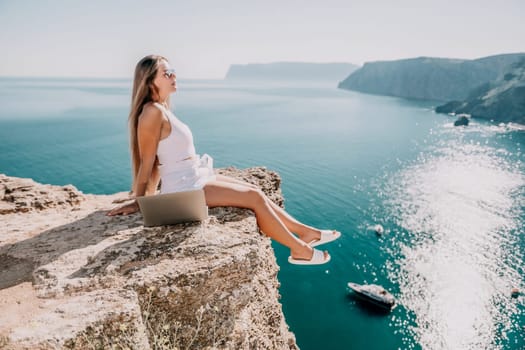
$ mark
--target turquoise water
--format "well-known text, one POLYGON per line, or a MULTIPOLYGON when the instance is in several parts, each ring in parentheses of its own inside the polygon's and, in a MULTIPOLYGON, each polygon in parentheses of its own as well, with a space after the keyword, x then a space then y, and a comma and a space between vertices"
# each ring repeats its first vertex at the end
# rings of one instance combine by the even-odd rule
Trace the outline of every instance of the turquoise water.
MULTIPOLYGON (((288 249, 275 243, 284 314, 302 349, 525 349, 525 297, 510 298, 510 288, 515 287, 525 290, 524 266, 525 172, 524 154, 525 129, 515 125, 495 125, 475 120, 468 128, 453 128, 451 117, 433 114, 433 101, 414 101, 342 91, 327 85, 296 86, 281 84, 229 84, 219 81, 179 81, 179 90, 173 99, 175 113, 192 128, 198 152, 212 154, 217 166, 249 167, 263 165, 280 173, 287 211, 312 226, 339 229, 344 236, 336 242, 325 246, 332 256, 330 264, 316 267, 301 267, 287 264, 288 249), (390 315, 371 309, 353 299, 346 286, 348 281, 382 284, 398 298, 400 304, 390 315), (377 223, 385 226, 385 234, 379 238, 368 227, 377 223)), ((126 127, 131 82, 126 80, 27 79, 2 78, 0 84, 0 172, 13 176, 30 177, 43 183, 73 184, 86 193, 110 193, 129 189, 130 176, 126 127)))

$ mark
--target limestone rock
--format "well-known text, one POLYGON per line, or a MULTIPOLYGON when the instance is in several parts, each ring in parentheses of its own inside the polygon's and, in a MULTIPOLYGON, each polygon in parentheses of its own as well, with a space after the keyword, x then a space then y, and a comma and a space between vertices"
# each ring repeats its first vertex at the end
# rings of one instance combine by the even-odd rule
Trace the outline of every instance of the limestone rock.
POLYGON ((54 207, 63 208, 69 208, 78 206, 84 199, 83 194, 72 185, 62 186, 45 185, 37 183, 31 179, 8 177, 4 174, 0 174, 0 215, 19 212, 27 212, 35 210, 42 210, 54 207))
MULTIPOLYGON (((117 345, 134 349, 296 349, 295 337, 287 328, 279 301, 277 274, 278 270, 270 240, 259 233, 252 211, 235 208, 213 208, 206 222, 144 228, 140 214, 121 217, 106 217, 107 210, 126 199, 127 193, 108 195, 84 195, 71 186, 62 187, 39 184, 31 180, 12 178, 2 175, 0 180, 3 196, 0 200, 3 209, 1 217, 6 224, 0 239, 0 349, 105 349, 117 345)), ((282 205, 279 175, 264 168, 241 169, 227 168, 219 172, 256 184, 276 202, 282 205)))
POLYGON ((469 120, 467 116, 465 115, 460 115, 456 121, 454 122, 454 126, 467 126, 469 124, 469 120))

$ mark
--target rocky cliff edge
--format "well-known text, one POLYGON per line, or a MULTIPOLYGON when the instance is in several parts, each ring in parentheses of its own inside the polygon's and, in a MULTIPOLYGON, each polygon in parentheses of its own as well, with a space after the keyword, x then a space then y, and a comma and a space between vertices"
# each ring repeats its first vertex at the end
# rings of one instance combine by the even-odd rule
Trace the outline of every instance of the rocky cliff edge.
MULTIPOLYGON (((269 239, 259 233, 253 212, 234 208, 214 208, 205 222, 145 228, 140 213, 124 217, 106 217, 105 212, 127 198, 127 192, 108 195, 86 195, 71 186, 42 185, 31 180, 0 175, 0 218, 2 222, 0 237, 0 349, 287 349, 296 349, 295 336, 288 330, 279 301, 277 274, 278 268, 269 239)), ((218 172, 257 184, 277 203, 282 204, 279 175, 263 168, 240 170, 229 168, 218 172)))

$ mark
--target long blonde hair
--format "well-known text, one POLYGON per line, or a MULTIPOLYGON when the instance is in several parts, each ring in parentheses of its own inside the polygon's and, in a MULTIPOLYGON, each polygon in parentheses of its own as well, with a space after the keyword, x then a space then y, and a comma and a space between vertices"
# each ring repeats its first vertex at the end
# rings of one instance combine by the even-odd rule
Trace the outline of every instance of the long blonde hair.
MULTIPOLYGON (((136 180, 140 165, 140 154, 139 150, 137 132, 139 117, 143 110, 144 105, 150 102, 158 102, 157 100, 159 95, 157 87, 153 83, 160 65, 161 61, 168 61, 165 57, 158 55, 148 55, 140 60, 137 64, 135 70, 132 93, 131 108, 128 119, 130 136, 130 149, 132 165, 132 192, 135 191, 136 180)), ((158 170, 158 159, 156 158, 150 179, 148 181, 146 192, 154 192, 159 181, 158 170)))

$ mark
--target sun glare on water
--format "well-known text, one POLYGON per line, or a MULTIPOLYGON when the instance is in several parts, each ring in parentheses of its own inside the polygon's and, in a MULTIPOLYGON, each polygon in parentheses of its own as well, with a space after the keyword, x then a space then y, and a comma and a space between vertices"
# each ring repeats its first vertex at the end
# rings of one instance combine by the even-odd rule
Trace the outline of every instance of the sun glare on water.
POLYGON ((423 349, 499 349, 509 332, 524 333, 515 319, 523 299, 512 299, 509 292, 513 286, 524 290, 523 247, 518 246, 522 228, 524 176, 516 165, 500 154, 501 150, 478 144, 456 140, 439 142, 427 152, 422 153, 417 161, 393 176, 386 186, 388 194, 385 204, 398 229, 391 247, 393 256, 397 257, 389 269, 390 278, 400 285, 400 302, 414 318, 414 327, 410 330, 423 349))

